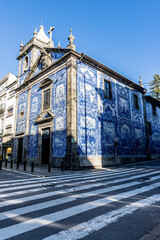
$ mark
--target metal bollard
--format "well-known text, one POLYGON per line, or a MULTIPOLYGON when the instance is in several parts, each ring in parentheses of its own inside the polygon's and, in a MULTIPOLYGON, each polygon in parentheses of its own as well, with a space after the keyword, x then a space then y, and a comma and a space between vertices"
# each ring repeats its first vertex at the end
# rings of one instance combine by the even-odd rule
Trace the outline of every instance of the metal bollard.
POLYGON ((48 166, 48 172, 51 172, 51 163, 49 161, 48 166))
POLYGON ((10 168, 13 168, 13 160, 11 160, 10 164, 10 168))
POLYGON ((7 168, 7 166, 8 160, 6 158, 5 163, 5 168, 7 168))
POLYGON ((31 167, 31 172, 34 172, 34 162, 32 162, 31 167))
POLYGON ((26 161, 24 161, 24 171, 26 171, 26 161))
POLYGON ((17 160, 17 166, 16 168, 18 171, 19 167, 19 162, 17 160))
POLYGON ((2 168, 2 161, 0 161, 0 171, 2 168))

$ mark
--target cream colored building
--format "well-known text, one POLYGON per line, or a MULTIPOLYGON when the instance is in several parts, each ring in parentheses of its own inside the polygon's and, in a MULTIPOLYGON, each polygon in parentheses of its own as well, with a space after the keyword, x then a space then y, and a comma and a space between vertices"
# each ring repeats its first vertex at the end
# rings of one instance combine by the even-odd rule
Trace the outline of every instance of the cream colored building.
POLYGON ((14 126, 15 110, 15 90, 17 86, 17 77, 14 75, 10 73, 8 73, 4 78, 0 80, 0 137, 1 153, 3 150, 3 159, 4 159, 8 158, 8 154, 12 152, 12 147, 14 126))

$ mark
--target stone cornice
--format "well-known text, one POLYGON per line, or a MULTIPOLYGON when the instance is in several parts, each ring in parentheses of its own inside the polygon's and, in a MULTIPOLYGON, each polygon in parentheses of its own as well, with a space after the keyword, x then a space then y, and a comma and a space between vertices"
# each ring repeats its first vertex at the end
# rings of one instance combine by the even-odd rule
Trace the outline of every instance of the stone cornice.
POLYGON ((20 60, 20 58, 22 58, 28 50, 32 49, 34 46, 38 48, 39 49, 43 49, 44 42, 40 41, 40 40, 33 37, 20 51, 20 55, 15 59, 20 60))
POLYGON ((146 97, 145 95, 145 100, 149 101, 151 103, 156 105, 160 107, 160 101, 156 99, 151 96, 147 95, 146 97))
POLYGON ((111 69, 102 64, 88 56, 83 53, 81 53, 81 56, 80 61, 84 63, 88 64, 93 67, 115 79, 120 82, 121 82, 126 85, 137 90, 138 91, 144 94, 146 93, 146 90, 144 88, 137 84, 125 77, 111 69))
POLYGON ((8 89, 15 85, 17 82, 17 80, 16 80, 7 86, 5 87, 8 89))
POLYGON ((32 82, 38 78, 39 78, 50 71, 52 69, 56 68, 59 64, 63 64, 67 57, 67 59, 68 59, 70 55, 70 52, 67 53, 59 59, 53 63, 47 68, 46 69, 41 71, 37 74, 29 79, 27 80, 29 81, 26 81, 16 89, 17 92, 21 90, 26 88, 26 86, 27 86, 32 82))
POLYGON ((4 84, 3 83, 9 79, 10 73, 7 74, 7 75, 0 80, 0 85, 4 84))
POLYGON ((3 93, 1 95, 0 93, 0 98, 1 98, 7 94, 7 91, 5 90, 1 92, 3 93), (5 91, 5 92, 4 93, 4 91, 5 91))
MULTIPOLYGON (((69 50, 66 54, 56 61, 50 65, 47 69, 43 70, 33 77, 32 77, 26 82, 17 88, 18 91, 35 79, 42 76, 45 73, 49 72, 51 69, 56 68, 57 65, 63 63, 71 57, 75 57, 78 60, 100 71, 106 74, 120 82, 144 94, 146 93, 146 90, 142 87, 125 77, 120 74, 109 68, 97 61, 82 53, 80 54, 77 52, 73 50, 69 50)), ((68 67, 70 67, 70 65, 68 62, 68 67)))

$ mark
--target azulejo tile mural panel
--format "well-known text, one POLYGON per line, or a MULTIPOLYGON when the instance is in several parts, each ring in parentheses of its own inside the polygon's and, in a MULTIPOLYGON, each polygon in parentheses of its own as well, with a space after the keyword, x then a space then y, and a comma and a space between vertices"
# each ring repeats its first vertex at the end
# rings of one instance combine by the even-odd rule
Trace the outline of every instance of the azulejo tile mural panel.
POLYGON ((114 157, 116 153, 121 156, 139 156, 146 155, 146 141, 144 121, 142 95, 136 91, 132 91, 130 88, 116 80, 80 62, 77 62, 77 82, 78 122, 78 151, 81 156, 88 155, 94 156, 98 155, 114 157), (111 99, 104 98, 104 79, 111 83, 111 99), (139 111, 134 109, 133 94, 137 94, 139 101, 139 111), (118 142, 117 150, 114 145, 115 141, 118 142))
MULTIPOLYGON (((151 125, 151 135, 149 134, 149 147, 151 155, 160 155, 160 109, 157 105, 156 110, 156 116, 153 115, 152 104, 150 102, 146 101, 146 106, 147 120, 151 125)), ((149 131, 147 132, 149 133, 149 131)))
POLYGON ((28 157, 31 158, 37 157, 38 145, 38 124, 36 123, 35 122, 36 117, 40 114, 41 110, 41 96, 42 98, 41 88, 39 88, 39 83, 35 85, 31 88, 31 95, 30 108, 30 112, 29 129, 29 134, 28 151, 28 157))
MULTIPOLYGON (((16 134, 25 133, 26 129, 27 112, 28 108, 27 104, 28 102, 28 91, 24 91, 26 92, 21 93, 18 98, 18 102, 17 115, 16 130, 16 134)), ((16 157, 17 140, 16 138, 14 141, 14 157, 16 157)), ((24 144, 25 146, 26 137, 24 137, 24 144)))
MULTIPOLYGON (((56 116, 53 120, 52 144, 52 156, 55 157, 64 157, 66 153, 67 135, 67 128, 66 130, 67 122, 67 111, 66 107, 67 87, 67 69, 65 68, 56 73, 49 77, 49 78, 53 80, 52 88, 51 103, 51 112, 56 116)), ((33 86, 31 90, 30 114, 29 129, 29 134, 28 157, 31 158, 36 158, 38 153, 38 124, 34 122, 36 118, 41 112, 42 96, 42 92, 40 87, 39 86, 40 82, 39 83, 33 86)), ((47 117, 47 113, 46 116, 44 117, 47 117)))
POLYGON ((65 53, 59 52, 52 52, 50 53, 52 58, 52 62, 54 62, 63 56, 65 53))
POLYGON ((98 142, 98 120, 97 122, 98 116, 98 105, 96 87, 97 89, 97 71, 92 68, 86 65, 79 62, 76 64, 78 65, 77 72, 77 92, 78 110, 77 108, 78 114, 78 126, 77 124, 78 132, 78 151, 81 156, 86 155, 95 155, 97 154, 98 142))
POLYGON ((64 157, 66 153, 67 139, 67 68, 65 68, 48 77, 53 80, 52 89, 52 112, 55 116, 55 117, 53 121, 53 133, 52 152, 52 156, 55 157, 64 157))
POLYGON ((27 111, 28 105, 27 107, 28 101, 28 90, 24 92, 19 95, 18 100, 17 118, 16 129, 16 134, 25 132, 26 130, 26 125, 27 111))

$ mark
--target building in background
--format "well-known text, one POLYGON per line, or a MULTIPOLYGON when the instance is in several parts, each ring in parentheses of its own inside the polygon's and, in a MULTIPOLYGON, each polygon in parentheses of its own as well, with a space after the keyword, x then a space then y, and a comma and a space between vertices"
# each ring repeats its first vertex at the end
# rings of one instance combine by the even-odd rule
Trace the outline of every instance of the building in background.
POLYGON ((8 159, 8 154, 12 154, 13 136, 14 125, 15 111, 15 90, 17 86, 17 77, 14 75, 10 73, 0 80, 0 133, 1 143, 0 141, 1 148, 1 152, 3 152, 3 159, 8 159))
POLYGON ((33 37, 24 47, 21 43, 20 55, 16 58, 19 60, 19 66, 16 109, 16 122, 14 134, 14 159, 20 163, 24 161, 31 162, 33 161, 38 164, 46 164, 50 163, 54 167, 60 167, 63 162, 66 169, 77 169, 80 167, 94 167, 110 165, 147 159, 152 156, 156 157, 160 156, 160 146, 156 142, 159 142, 160 118, 160 109, 159 102, 153 100, 154 104, 152 104, 152 97, 147 98, 145 95, 146 92, 142 85, 141 80, 139 85, 93 59, 83 53, 79 54, 76 49, 72 32, 68 38, 70 44, 65 48, 61 48, 60 44, 55 48, 52 38, 52 31, 54 28, 49 29, 50 38, 47 37, 42 25, 37 33, 36 29, 33 37), (156 111, 156 117, 151 115, 156 111), (149 131, 154 127, 155 130, 149 131), (153 133, 152 138, 149 136, 153 133), (154 108, 153 112, 150 108, 154 108))

